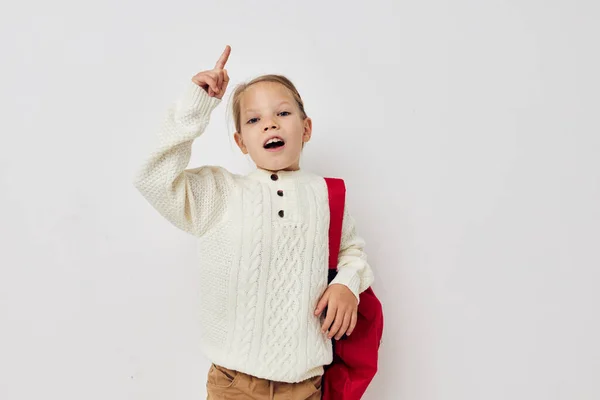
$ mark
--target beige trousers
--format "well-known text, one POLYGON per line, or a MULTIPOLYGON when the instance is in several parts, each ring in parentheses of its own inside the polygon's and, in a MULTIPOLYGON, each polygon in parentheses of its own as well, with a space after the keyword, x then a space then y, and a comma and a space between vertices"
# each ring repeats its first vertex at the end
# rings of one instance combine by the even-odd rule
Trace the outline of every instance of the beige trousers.
POLYGON ((258 378, 213 364, 209 370, 207 384, 207 391, 208 395, 207 400, 305 400, 321 400, 321 376, 317 376, 298 383, 287 383, 271 381, 258 378))

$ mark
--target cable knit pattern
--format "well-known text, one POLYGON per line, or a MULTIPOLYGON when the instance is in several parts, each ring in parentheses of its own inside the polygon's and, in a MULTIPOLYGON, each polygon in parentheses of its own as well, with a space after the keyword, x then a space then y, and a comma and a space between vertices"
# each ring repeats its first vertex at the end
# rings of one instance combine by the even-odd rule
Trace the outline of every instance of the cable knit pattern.
MULTIPOLYGON (((175 226, 197 237, 199 242, 200 300, 198 316, 201 324, 200 347, 211 362, 261 378, 284 382, 298 382, 323 373, 323 367, 332 361, 331 341, 320 332, 321 320, 313 314, 316 304, 327 287, 329 210, 327 188, 323 177, 304 171, 278 171, 276 179, 271 178, 272 172, 258 169, 247 175, 234 174, 221 167, 213 166, 186 169, 190 159, 193 141, 203 133, 209 121, 211 113, 220 101, 207 95, 205 91, 190 82, 186 92, 168 111, 163 125, 158 132, 157 145, 135 176, 134 185, 153 207, 175 226)), ((364 242, 357 234, 354 221, 346 209, 344 214, 342 238, 337 276, 332 283, 345 284, 357 296, 373 282, 373 274, 363 251, 364 242)))
POLYGON ((293 380, 299 357, 298 350, 299 335, 297 334, 302 316, 300 312, 300 302, 303 284, 301 277, 304 265, 302 257, 305 251, 305 240, 308 228, 306 224, 296 225, 287 225, 274 223, 273 230, 277 238, 275 251, 273 255, 269 273, 267 301, 264 323, 266 329, 263 335, 259 364, 264 375, 274 368, 279 368, 283 380, 293 380))
POLYGON ((317 230, 315 233, 315 244, 313 250, 313 260, 310 277, 311 281, 310 296, 311 301, 308 310, 307 318, 314 323, 308 325, 308 341, 315 344, 315 347, 309 350, 306 355, 308 368, 313 368, 318 369, 320 363, 325 359, 327 364, 331 363, 333 357, 331 345, 327 342, 320 340, 323 334, 321 332, 321 323, 324 318, 313 320, 313 313, 320 298, 319 294, 323 293, 327 287, 328 263, 329 258, 328 239, 329 234, 328 229, 330 220, 326 181, 320 181, 310 186, 315 196, 314 206, 317 216, 323 216, 325 223, 317 225, 317 230))
POLYGON ((247 191, 251 200, 249 210, 251 217, 249 220, 251 224, 250 229, 251 234, 249 244, 249 260, 240 265, 239 290, 240 295, 237 305, 237 315, 238 321, 236 325, 236 333, 234 337, 234 344, 239 344, 239 349, 236 353, 239 357, 240 363, 247 367, 254 361, 249 358, 254 332, 254 328, 258 299, 259 280, 261 267, 264 263, 262 251, 262 241, 263 205, 261 193, 261 186, 256 182, 249 182, 243 186, 247 191))

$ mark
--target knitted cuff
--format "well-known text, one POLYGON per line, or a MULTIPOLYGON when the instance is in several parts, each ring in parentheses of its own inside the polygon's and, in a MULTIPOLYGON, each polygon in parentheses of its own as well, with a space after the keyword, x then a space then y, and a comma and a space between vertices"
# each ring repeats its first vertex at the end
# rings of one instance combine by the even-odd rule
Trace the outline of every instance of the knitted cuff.
POLYGON ((354 270, 349 268, 342 268, 337 271, 337 275, 335 277, 331 282, 330 285, 335 284, 342 284, 348 287, 353 293, 356 297, 359 302, 360 300, 359 293, 360 281, 360 277, 358 273, 354 270))
POLYGON ((182 99, 182 104, 186 109, 190 109, 202 115, 209 115, 214 108, 221 102, 221 99, 209 96, 208 93, 194 82, 190 82, 185 94, 182 99))

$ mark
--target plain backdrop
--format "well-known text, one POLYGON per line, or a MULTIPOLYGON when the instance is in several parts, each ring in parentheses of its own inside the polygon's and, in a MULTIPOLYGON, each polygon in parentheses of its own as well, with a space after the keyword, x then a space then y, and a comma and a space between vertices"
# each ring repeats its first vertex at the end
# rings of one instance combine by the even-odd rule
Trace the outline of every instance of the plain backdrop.
POLYGON ((373 287, 385 306, 386 323, 379 372, 364 398, 382 400, 596 400, 600 398, 600 129, 598 114, 600 106, 600 5, 597 1, 463 0, 336 2, 330 1, 98 1, 34 0, 3 4, 0 11, 1 79, 0 102, 0 400, 64 399, 192 400, 204 398, 208 362, 198 350, 196 239, 167 223, 132 186, 133 175, 151 149, 168 105, 177 99, 195 72, 211 68, 227 43, 233 47, 227 68, 233 82, 205 134, 194 143, 191 167, 216 163, 242 174, 254 166, 235 146, 226 105, 234 85, 264 73, 284 73, 296 83, 314 123, 313 139, 305 148, 301 167, 319 174, 346 178, 349 202, 377 278, 373 287))

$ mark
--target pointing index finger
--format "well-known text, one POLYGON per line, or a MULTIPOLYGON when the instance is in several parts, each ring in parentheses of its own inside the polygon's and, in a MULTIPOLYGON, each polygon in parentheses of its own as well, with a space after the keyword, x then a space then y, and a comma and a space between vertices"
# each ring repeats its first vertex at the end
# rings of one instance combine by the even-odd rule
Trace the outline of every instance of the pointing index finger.
POLYGON ((215 66, 215 69, 224 69, 225 65, 227 61, 231 51, 231 48, 228 44, 217 62, 215 66))

